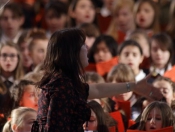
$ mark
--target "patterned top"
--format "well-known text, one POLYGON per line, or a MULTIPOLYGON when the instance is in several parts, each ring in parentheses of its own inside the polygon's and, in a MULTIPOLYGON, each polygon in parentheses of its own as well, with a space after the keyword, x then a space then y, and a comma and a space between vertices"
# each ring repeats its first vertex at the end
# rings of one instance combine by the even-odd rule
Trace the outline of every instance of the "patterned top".
POLYGON ((38 112, 37 119, 39 126, 40 131, 49 132, 83 132, 83 123, 88 120, 89 120, 91 111, 87 104, 86 100, 87 102, 89 88, 88 84, 85 84, 86 94, 87 95, 83 95, 79 93, 73 85, 71 79, 62 74, 55 74, 51 80, 44 86, 42 87, 42 91, 39 98, 38 107, 38 112))

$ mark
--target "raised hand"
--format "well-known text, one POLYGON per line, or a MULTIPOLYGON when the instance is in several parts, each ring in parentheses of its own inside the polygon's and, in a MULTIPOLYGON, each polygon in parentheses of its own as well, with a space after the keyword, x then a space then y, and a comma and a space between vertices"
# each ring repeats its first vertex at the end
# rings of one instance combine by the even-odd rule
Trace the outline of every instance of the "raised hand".
POLYGON ((164 97, 163 96, 159 89, 156 88, 149 83, 148 84, 148 79, 150 79, 152 75, 150 74, 142 80, 138 82, 137 83, 137 84, 133 91, 138 94, 152 100, 160 100, 164 97))

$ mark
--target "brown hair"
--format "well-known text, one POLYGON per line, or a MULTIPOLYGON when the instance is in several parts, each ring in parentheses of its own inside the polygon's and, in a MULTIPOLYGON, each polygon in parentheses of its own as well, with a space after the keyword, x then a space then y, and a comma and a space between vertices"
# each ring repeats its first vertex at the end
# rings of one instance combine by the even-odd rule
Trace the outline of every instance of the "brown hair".
POLYGON ((164 50, 168 50, 170 54, 170 57, 165 67, 165 69, 166 71, 169 63, 172 64, 173 64, 174 56, 173 44, 171 38, 165 33, 158 33, 154 35, 153 35, 151 39, 152 40, 150 41, 155 40, 159 46, 161 50, 166 51, 164 50))
POLYGON ((138 1, 135 5, 135 7, 134 11, 136 15, 139 11, 142 4, 143 6, 144 3, 148 3, 152 8, 154 11, 154 19, 152 24, 149 28, 149 29, 153 29, 154 33, 158 33, 160 31, 159 20, 159 9, 156 3, 152 0, 142 0, 138 1))
POLYGON ((80 25, 79 28, 84 31, 85 35, 89 37, 95 37, 95 38, 99 36, 100 34, 100 32, 96 25, 95 25, 91 23, 84 23, 80 25))
POLYGON ((17 43, 19 47, 20 47, 23 42, 28 42, 29 40, 29 38, 30 30, 24 30, 20 36, 17 43))
MULTIPOLYGON (((18 63, 14 71, 14 76, 15 80, 18 80, 22 78, 24 74, 22 63, 22 57, 20 53, 20 51, 18 45, 15 44, 15 43, 8 41, 7 42, 0 45, 0 53, 2 49, 2 48, 6 46, 9 46, 17 50, 18 56, 17 54, 18 59, 18 63)), ((0 69, 2 69, 1 66, 0 69)))
POLYGON ((84 73, 84 69, 80 60, 80 51, 83 44, 84 46, 85 40, 85 36, 83 32, 80 29, 76 28, 71 28, 67 29, 64 29, 56 32, 52 34, 51 38, 50 38, 47 50, 46 58, 45 58, 43 67, 45 72, 43 77, 39 83, 39 87, 41 87, 45 85, 53 76, 53 75, 58 74, 61 72, 69 78, 71 78, 74 83, 74 84, 80 92, 84 92, 82 88, 84 86, 82 82, 82 81, 85 82, 84 73))
POLYGON ((160 110, 161 115, 162 119, 162 128, 169 127, 169 126, 173 126, 175 129, 175 119, 173 113, 171 109, 168 105, 167 103, 155 101, 156 102, 153 102, 146 107, 143 112, 141 116, 140 124, 138 128, 140 130, 145 130, 145 124, 147 121, 149 114, 151 111, 152 110, 155 108, 158 108, 156 109, 160 110))
POLYGON ((3 12, 8 9, 9 10, 11 11, 15 18, 19 18, 24 17, 24 14, 21 6, 18 4, 14 2, 9 2, 11 3, 7 3, 2 9, 2 13, 1 11, 0 16, 1 18, 3 16, 3 12))
POLYGON ((88 105, 95 114, 97 119, 97 123, 98 121, 97 126, 97 131, 100 132, 109 132, 106 119, 106 115, 102 108, 100 104, 93 100, 89 102, 88 101, 88 105))
POLYGON ((34 44, 35 40, 39 40, 37 39, 41 40, 39 39, 44 40, 48 40, 48 38, 47 38, 45 30, 41 29, 39 29, 35 28, 31 30, 29 35, 28 35, 30 39, 31 37, 31 40, 29 44, 29 51, 33 51, 32 50, 35 44, 35 42, 34 44))
POLYGON ((5 94, 7 91, 7 89, 2 80, 1 78, 0 81, 0 94, 5 94))

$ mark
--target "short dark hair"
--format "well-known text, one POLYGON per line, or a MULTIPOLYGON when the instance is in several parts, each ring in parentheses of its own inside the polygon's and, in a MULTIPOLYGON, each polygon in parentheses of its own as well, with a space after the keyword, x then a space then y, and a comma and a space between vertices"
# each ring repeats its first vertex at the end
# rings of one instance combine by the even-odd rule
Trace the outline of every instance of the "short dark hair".
POLYGON ((60 1, 51 1, 48 3, 47 4, 45 7, 45 13, 46 15, 48 11, 52 11, 53 15, 53 17, 59 17, 57 18, 61 17, 62 14, 67 15, 68 11, 67 5, 64 3, 60 1))
POLYGON ((117 51, 118 45, 114 38, 108 35, 101 35, 99 36, 98 36, 90 49, 89 52, 88 57, 89 55, 89 62, 94 63, 95 62, 94 57, 94 55, 97 49, 97 47, 101 42, 105 42, 106 46, 110 49, 109 50, 111 53, 113 57, 117 56, 117 51))
POLYGON ((136 41, 132 40, 127 40, 125 41, 121 44, 119 48, 118 53, 120 55, 124 48, 128 46, 134 46, 138 48, 140 52, 141 55, 143 55, 143 52, 141 47, 136 41))
MULTIPOLYGON (((3 11, 2 12, 5 10, 8 9, 13 13, 14 17, 18 18, 23 17, 24 17, 23 9, 22 8, 19 4, 12 2, 7 4, 3 7, 3 11)), ((1 18, 3 13, 2 13, 1 13, 0 17, 1 15, 1 18)))

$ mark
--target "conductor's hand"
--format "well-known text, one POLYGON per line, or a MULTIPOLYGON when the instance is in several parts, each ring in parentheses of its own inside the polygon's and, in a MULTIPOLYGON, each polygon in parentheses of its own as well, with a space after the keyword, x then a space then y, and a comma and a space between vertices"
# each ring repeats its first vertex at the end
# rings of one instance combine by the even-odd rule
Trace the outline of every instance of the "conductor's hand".
POLYGON ((145 78, 138 82, 137 82, 136 86, 133 91, 138 94, 147 98, 151 100, 160 100, 164 97, 163 96, 159 89, 158 89, 154 87, 149 83, 148 84, 148 79, 150 79, 151 75, 150 73, 149 75, 145 77, 145 78))

